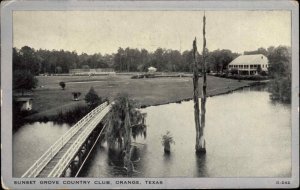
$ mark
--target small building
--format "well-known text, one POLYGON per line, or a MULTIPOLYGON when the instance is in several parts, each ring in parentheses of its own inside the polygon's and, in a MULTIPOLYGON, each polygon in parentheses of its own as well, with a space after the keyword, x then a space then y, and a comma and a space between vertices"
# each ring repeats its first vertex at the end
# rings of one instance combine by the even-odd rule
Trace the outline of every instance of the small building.
POLYGON ((17 100, 15 101, 19 104, 17 105, 20 105, 20 110, 23 111, 31 111, 32 109, 32 100, 34 100, 30 97, 19 97, 15 99, 17 100))
POLYGON ((157 71, 158 70, 154 67, 149 67, 148 70, 149 73, 153 73, 157 71))
POLYGON ((254 55, 242 55, 233 60, 230 64, 229 62, 228 69, 229 71, 236 70, 240 74, 244 74, 253 75, 258 74, 259 69, 260 70, 263 71, 267 73, 268 71, 269 64, 268 59, 267 57, 261 54, 256 54, 254 55))

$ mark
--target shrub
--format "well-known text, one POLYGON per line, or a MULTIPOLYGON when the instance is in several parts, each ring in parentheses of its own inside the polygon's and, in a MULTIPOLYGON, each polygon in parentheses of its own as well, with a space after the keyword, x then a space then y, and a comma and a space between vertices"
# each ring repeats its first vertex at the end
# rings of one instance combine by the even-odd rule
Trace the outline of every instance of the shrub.
POLYGON ((93 108, 100 104, 102 101, 101 96, 100 98, 92 86, 87 94, 86 93, 85 99, 86 103, 91 107, 93 108))
POLYGON ((165 135, 162 136, 162 138, 161 142, 164 147, 164 152, 166 153, 170 153, 170 147, 171 149, 170 145, 172 144, 175 144, 175 141, 174 141, 172 136, 170 132, 171 131, 167 131, 165 135))
POLYGON ((66 85, 65 82, 61 81, 62 82, 59 82, 60 87, 61 85, 62 90, 64 90, 66 85))
POLYGON ((77 106, 65 112, 59 111, 58 113, 52 120, 59 123, 64 123, 73 124, 77 122, 92 110, 93 109, 87 106, 77 106))
POLYGON ((280 77, 276 77, 270 82, 269 86, 269 90, 271 93, 271 99, 289 103, 291 102, 291 79, 290 77, 286 77, 282 78, 280 77))

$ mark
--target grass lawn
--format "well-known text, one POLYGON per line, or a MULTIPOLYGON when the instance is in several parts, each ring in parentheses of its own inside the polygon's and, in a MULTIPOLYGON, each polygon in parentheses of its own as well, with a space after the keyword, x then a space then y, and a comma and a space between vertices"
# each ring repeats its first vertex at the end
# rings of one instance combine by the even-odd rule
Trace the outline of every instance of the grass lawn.
MULTIPOLYGON (((172 78, 159 78, 131 79, 131 75, 110 75, 106 76, 38 76, 39 86, 34 90, 33 101, 33 108, 40 113, 34 115, 36 116, 45 116, 55 114, 60 110, 65 111, 79 104, 85 104, 84 97, 88 90, 93 86, 98 95, 104 98, 106 97, 111 98, 115 97, 118 93, 127 93, 130 97, 134 99, 141 105, 147 106, 152 105, 156 105, 179 101, 192 98, 193 94, 193 87, 192 78, 188 77, 178 78, 180 77, 172 78), (81 92, 81 101, 73 101, 72 99, 74 91, 81 92), (61 81, 63 81, 67 84, 65 90, 62 90, 58 83, 61 81)), ((240 81, 210 76, 207 76, 208 85, 207 90, 209 96, 225 93, 250 84, 250 81, 240 81)), ((199 80, 200 90, 202 83, 202 77, 199 80)))

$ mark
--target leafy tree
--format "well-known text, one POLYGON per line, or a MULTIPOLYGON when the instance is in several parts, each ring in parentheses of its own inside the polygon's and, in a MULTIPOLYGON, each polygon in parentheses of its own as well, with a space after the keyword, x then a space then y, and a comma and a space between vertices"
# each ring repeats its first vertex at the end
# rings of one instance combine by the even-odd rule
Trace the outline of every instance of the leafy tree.
POLYGON ((100 98, 92 86, 87 94, 86 93, 85 99, 86 103, 91 107, 93 108, 100 104, 102 101, 101 96, 100 98))
POLYGON ((22 91, 22 95, 24 95, 24 90, 31 90, 36 87, 38 82, 36 78, 34 76, 29 70, 15 70, 13 73, 13 89, 16 90, 20 90, 22 91))
POLYGON ((126 113, 127 109, 128 109, 132 131, 134 131, 133 137, 135 137, 139 135, 145 136, 145 129, 144 121, 145 115, 143 114, 138 110, 137 111, 138 106, 136 102, 129 98, 127 94, 119 94, 115 100, 110 113, 108 116, 108 125, 106 135, 106 139, 108 143, 110 149, 113 149, 117 144, 119 149, 123 150, 124 149, 125 121, 126 113), (128 108, 126 107, 127 105, 128 103, 128 108))
POLYGON ((112 106, 111 111, 108 116, 107 123, 108 125, 106 129, 106 139, 110 150, 114 149, 117 144, 120 151, 124 152, 124 166, 129 173, 133 170, 133 166, 131 160, 131 139, 132 135, 134 138, 138 135, 143 135, 145 138, 146 125, 144 124, 144 120, 145 116, 141 112, 137 110, 137 104, 133 100, 129 99, 128 95, 124 94, 119 94, 115 100, 112 106))
POLYGON ((268 70, 269 74, 272 78, 272 80, 269 84, 269 89, 271 93, 271 98, 277 100, 283 101, 286 102, 290 102, 291 100, 291 47, 280 46, 275 48, 273 47, 268 48, 269 51, 268 54, 269 65, 268 70))
POLYGON ((237 53, 233 53, 229 50, 224 50, 226 49, 220 50, 219 49, 212 52, 209 52, 205 55, 207 55, 207 59, 209 64, 208 66, 209 70, 211 70, 215 71, 219 73, 219 72, 223 72, 227 67, 230 62, 238 56, 238 54, 237 53))
POLYGON ((61 85, 62 90, 64 90, 66 85, 65 82, 61 81, 62 82, 59 82, 60 87, 61 85))
POLYGON ((270 48, 269 49, 268 56, 269 64, 270 64, 268 69, 270 77, 277 77, 275 76, 282 77, 286 77, 290 75, 291 73, 291 48, 283 46, 279 46, 275 48, 274 47, 270 48))
POLYGON ((40 65, 39 63, 34 49, 27 46, 25 46, 20 49, 21 60, 21 64, 24 70, 25 69, 30 70, 31 73, 35 75, 37 75, 39 73, 40 69, 40 65))

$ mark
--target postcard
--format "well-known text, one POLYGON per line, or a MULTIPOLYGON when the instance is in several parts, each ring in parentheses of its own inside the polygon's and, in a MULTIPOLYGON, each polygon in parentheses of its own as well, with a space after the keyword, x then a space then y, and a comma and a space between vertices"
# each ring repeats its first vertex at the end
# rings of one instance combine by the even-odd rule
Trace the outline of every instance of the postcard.
POLYGON ((1 182, 4 189, 153 189, 252 188, 299 188, 299 4, 295 1, 78 1, 17 1, 1 1, 1 182))

